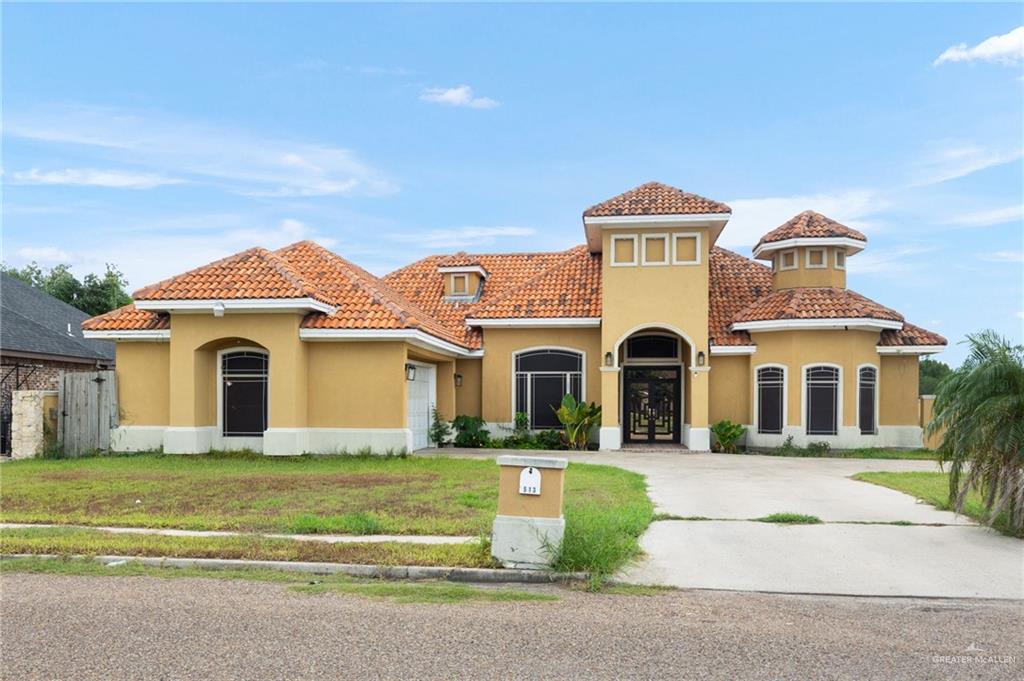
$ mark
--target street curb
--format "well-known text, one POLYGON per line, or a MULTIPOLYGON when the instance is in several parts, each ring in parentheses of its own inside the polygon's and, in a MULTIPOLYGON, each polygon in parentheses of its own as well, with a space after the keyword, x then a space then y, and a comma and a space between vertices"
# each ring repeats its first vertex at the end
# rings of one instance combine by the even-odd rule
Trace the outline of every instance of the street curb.
POLYGON ((62 556, 54 554, 1 554, 0 560, 31 558, 50 560, 66 558, 91 559, 104 565, 131 561, 150 566, 183 568, 192 567, 216 570, 221 569, 262 568, 313 574, 343 574, 360 578, 373 578, 399 580, 444 580, 456 582, 545 584, 588 579, 586 573, 559 573, 537 570, 423 566, 395 566, 293 561, 193 558, 183 558, 105 555, 95 556, 62 556))

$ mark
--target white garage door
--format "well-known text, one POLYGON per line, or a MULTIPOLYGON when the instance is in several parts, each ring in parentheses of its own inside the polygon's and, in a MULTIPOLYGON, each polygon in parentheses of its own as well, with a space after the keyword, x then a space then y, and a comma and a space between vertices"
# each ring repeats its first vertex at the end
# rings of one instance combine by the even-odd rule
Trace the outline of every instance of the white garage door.
POLYGON ((407 382, 408 391, 407 414, 407 427, 412 431, 412 446, 413 450, 421 449, 430 446, 428 431, 430 426, 433 406, 436 402, 436 381, 435 366, 415 363, 416 373, 415 380, 407 382))

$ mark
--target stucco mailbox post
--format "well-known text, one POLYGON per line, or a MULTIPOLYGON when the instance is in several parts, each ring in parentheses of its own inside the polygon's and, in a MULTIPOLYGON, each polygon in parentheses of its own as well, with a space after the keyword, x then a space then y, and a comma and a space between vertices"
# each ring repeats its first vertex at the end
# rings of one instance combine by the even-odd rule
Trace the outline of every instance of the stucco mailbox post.
POLYGON ((492 543, 492 555, 508 567, 535 568, 548 567, 552 558, 551 551, 559 546, 563 538, 565 523, 562 513, 565 469, 568 463, 566 459, 516 456, 500 456, 497 460, 500 469, 498 512, 493 526, 492 543))

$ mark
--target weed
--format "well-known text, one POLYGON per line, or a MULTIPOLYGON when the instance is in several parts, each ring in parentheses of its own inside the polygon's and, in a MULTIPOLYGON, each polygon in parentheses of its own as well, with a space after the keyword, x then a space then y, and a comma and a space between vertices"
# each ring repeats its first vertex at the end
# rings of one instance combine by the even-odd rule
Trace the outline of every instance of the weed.
POLYGON ((775 513, 752 520, 758 522, 785 524, 820 524, 824 521, 815 516, 788 512, 775 513))

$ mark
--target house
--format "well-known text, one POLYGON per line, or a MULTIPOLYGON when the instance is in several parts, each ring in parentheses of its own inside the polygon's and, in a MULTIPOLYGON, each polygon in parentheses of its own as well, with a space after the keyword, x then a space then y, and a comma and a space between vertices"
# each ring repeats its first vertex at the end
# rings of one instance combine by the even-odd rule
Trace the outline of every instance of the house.
POLYGON ((867 247, 864 234, 809 210, 763 236, 750 259, 714 245, 731 217, 726 204, 651 182, 589 208, 582 214, 586 243, 563 252, 430 256, 380 279, 313 242, 303 241, 274 251, 251 249, 139 290, 133 304, 85 322, 86 337, 116 340, 122 420, 113 440, 123 449, 163 448, 170 453, 250 446, 267 454, 426 447, 432 406, 444 416, 481 415, 490 425, 511 425, 516 412, 526 412, 534 429, 558 427, 551 408, 567 393, 603 404, 599 446, 613 450, 632 443, 671 443, 707 451, 711 424, 723 418, 749 426, 748 445, 773 447, 791 436, 796 444, 822 440, 840 448, 859 446, 919 446, 918 357, 944 349, 944 338, 905 321, 901 314, 846 288, 846 261, 867 247))
POLYGON ((13 390, 57 390, 61 372, 109 368, 115 361, 115 344, 109 341, 84 338, 82 324, 89 315, 8 274, 0 273, 0 434, 0 450, 6 455, 10 450, 11 403, 13 390))

